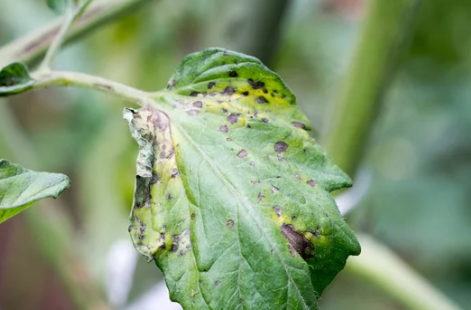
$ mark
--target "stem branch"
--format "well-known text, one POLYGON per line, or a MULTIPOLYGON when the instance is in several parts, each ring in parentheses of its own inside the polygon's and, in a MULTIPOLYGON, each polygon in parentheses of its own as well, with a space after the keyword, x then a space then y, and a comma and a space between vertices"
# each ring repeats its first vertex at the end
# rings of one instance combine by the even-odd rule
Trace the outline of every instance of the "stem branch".
POLYGON ((37 81, 33 87, 34 89, 52 86, 74 86, 78 87, 98 90, 112 95, 119 98, 138 105, 143 106, 147 104, 155 104, 155 101, 150 96, 156 97, 155 93, 148 93, 126 85, 103 78, 82 73, 57 71, 50 71, 46 72, 41 72, 33 73, 32 77, 37 81))

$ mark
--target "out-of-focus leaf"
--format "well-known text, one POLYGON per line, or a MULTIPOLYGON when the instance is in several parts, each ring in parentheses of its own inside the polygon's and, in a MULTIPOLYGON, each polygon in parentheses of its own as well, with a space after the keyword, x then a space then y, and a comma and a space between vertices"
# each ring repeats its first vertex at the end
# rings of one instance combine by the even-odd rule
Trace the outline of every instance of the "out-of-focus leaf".
POLYGON ((72 0, 46 0, 47 2, 47 4, 50 9, 58 14, 62 14, 72 2, 72 0))
POLYGON ((23 63, 15 62, 1 69, 0 74, 0 97, 7 96, 23 92, 28 90, 33 87, 35 82, 29 75, 27 67, 23 63))
POLYGON ((137 164, 136 190, 131 218, 130 233, 136 248, 150 259, 154 259, 163 272, 173 300, 179 302, 186 309, 318 309, 317 300, 324 289, 343 267, 348 255, 359 255, 360 247, 357 240, 342 218, 329 191, 349 186, 350 180, 325 154, 306 131, 311 127, 308 120, 296 106, 295 97, 279 77, 255 58, 222 49, 209 49, 185 58, 170 80, 167 89, 157 99, 164 112, 148 105, 140 110, 126 109, 123 117, 129 121, 131 131, 140 148, 137 164))
POLYGON ((10 218, 29 207, 38 200, 51 197, 56 199, 70 184, 69 178, 62 174, 42 172, 37 172, 26 169, 16 164, 14 164, 4 159, 0 159, 0 223, 10 218))

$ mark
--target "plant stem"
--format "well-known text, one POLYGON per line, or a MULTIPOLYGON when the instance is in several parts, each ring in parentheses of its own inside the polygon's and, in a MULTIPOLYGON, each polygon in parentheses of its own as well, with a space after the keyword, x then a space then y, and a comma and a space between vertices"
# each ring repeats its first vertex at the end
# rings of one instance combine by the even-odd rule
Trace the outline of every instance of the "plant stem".
POLYGON ((50 46, 43 61, 40 66, 39 71, 45 71, 50 70, 56 55, 60 48, 68 32, 72 25, 84 12, 93 0, 87 0, 83 2, 79 5, 76 9, 72 3, 69 4, 66 15, 65 20, 58 33, 55 37, 50 46))
POLYGON ((444 295, 437 291, 424 279, 411 268, 396 256, 392 251, 369 236, 360 234, 356 234, 362 246, 363 250, 360 257, 350 257, 345 270, 362 278, 365 278, 379 286, 393 297, 402 302, 408 309, 417 310, 459 310, 460 308, 447 299, 444 295))
MULTIPOLYGON (((338 99, 334 104, 324 134, 324 142, 328 153, 340 167, 350 175, 354 175, 360 162, 386 91, 391 82, 398 62, 399 54, 404 47, 411 30, 411 26, 422 0, 369 0, 367 7, 366 16, 362 26, 359 40, 355 50, 354 57, 343 88, 338 99)), ((431 286, 396 255, 370 237, 358 234, 363 253, 358 257, 350 257, 346 266, 346 271, 369 280, 412 310, 458 310, 458 308, 442 294, 431 286)))
POLYGON ((367 2, 366 15, 360 31, 360 36, 356 46, 352 62, 341 90, 337 99, 330 108, 326 125, 323 142, 328 154, 332 157, 338 166, 351 176, 355 174, 360 162, 376 117, 379 111, 388 86, 389 86, 397 67, 398 57, 405 44, 411 32, 411 27, 422 0, 371 0, 367 2))
POLYGON ((74 86, 78 87, 98 90, 112 95, 123 100, 142 106, 148 104, 155 104, 155 101, 151 97, 158 97, 158 93, 150 93, 142 91, 126 85, 103 78, 86 74, 74 72, 50 71, 46 72, 41 72, 33 73, 32 76, 36 82, 33 87, 34 89, 52 86, 74 86))
MULTIPOLYGON (((32 235, 36 236, 37 248, 60 279, 73 304, 80 310, 109 310, 100 291, 99 287, 91 281, 84 263, 74 248, 76 241, 73 236, 73 231, 71 221, 62 211, 66 208, 61 207, 59 200, 38 201, 38 206, 30 208, 24 215, 32 235)), ((34 147, 30 143, 5 102, 0 99, 0 150, 10 150, 10 159, 18 162, 27 163, 29 167, 40 167, 35 157, 34 147)))
MULTIPOLYGON (((40 58, 46 51, 49 46, 60 30, 64 22, 64 18, 59 18, 51 23, 20 38, 0 48, 0 68, 14 61, 22 61, 30 64, 40 58)), ((64 36, 64 44, 111 21, 115 20, 121 16, 134 10, 145 4, 149 3, 153 0, 100 0, 94 2, 90 7, 73 25, 68 33, 64 36)))

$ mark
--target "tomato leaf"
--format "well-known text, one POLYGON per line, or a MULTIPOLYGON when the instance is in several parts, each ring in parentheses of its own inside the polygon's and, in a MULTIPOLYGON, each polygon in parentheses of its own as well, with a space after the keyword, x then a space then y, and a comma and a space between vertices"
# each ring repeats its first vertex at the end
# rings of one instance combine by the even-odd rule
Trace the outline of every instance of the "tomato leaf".
POLYGON ((15 62, 5 67, 0 70, 0 97, 7 96, 19 93, 24 92, 32 88, 35 82, 29 75, 27 67, 23 63, 15 62))
POLYGON ((297 107, 295 97, 278 75, 271 71, 255 58, 225 50, 213 48, 187 56, 170 79, 167 89, 156 96, 157 106, 147 106, 139 110, 126 109, 124 115, 140 148, 137 164, 136 188, 129 230, 135 247, 150 259, 154 259, 164 274, 172 299, 188 309, 318 309, 317 300, 324 289, 344 266, 348 256, 360 254, 359 243, 341 216, 329 191, 351 186, 350 178, 339 169, 306 132, 311 127, 307 118, 297 107))
POLYGON ((24 168, 16 164, 14 164, 4 159, 0 159, 0 223, 10 218, 26 209, 39 200, 50 197, 57 198, 63 191, 69 187, 70 183, 69 179, 66 175, 43 172, 35 172, 24 168))

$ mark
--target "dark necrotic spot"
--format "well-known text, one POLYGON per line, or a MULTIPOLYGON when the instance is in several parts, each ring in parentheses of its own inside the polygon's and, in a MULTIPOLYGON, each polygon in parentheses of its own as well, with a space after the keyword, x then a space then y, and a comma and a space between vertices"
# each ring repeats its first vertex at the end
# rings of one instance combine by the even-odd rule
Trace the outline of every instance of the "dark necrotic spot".
POLYGON ((171 252, 177 252, 179 246, 177 245, 179 244, 174 244, 176 243, 172 244, 171 248, 171 252))
POLYGON ((208 89, 212 89, 216 84, 215 82, 209 82, 208 85, 208 89))
POLYGON ((266 118, 264 118, 261 120, 265 123, 268 123, 270 121, 266 118))
POLYGON ((227 133, 229 130, 227 126, 228 125, 224 125, 219 127, 219 131, 224 132, 222 133, 227 133))
POLYGON ((249 92, 247 91, 245 91, 243 92, 242 93, 243 96, 248 96, 249 94, 249 92))
POLYGON ((232 220, 228 220, 227 222, 227 226, 230 230, 233 226, 234 224, 234 221, 232 220))
POLYGON ((190 96, 194 97, 198 96, 199 92, 195 91, 192 91, 190 94, 190 96))
POLYGON ((179 172, 178 168, 173 168, 171 172, 171 178, 176 178, 174 177, 178 176, 179 172))
POLYGON ((232 140, 233 139, 229 137, 225 139, 227 140, 225 141, 231 142, 232 140))
POLYGON ((193 103, 193 106, 199 108, 201 108, 203 105, 201 101, 197 101, 193 103))
POLYGON ((185 255, 185 251, 184 250, 180 250, 180 256, 184 256, 185 255))
POLYGON ((260 104, 268 103, 267 99, 263 96, 260 96, 256 98, 256 102, 260 104))
POLYGON ((249 130, 250 129, 252 128, 250 124, 246 126, 249 130))
POLYGON ((170 200, 173 198, 171 194, 170 193, 167 195, 167 199, 170 200))
POLYGON ((191 219, 194 220, 195 219, 195 215, 193 212, 191 215, 191 219))
POLYGON ((277 153, 282 153, 286 151, 288 147, 288 146, 285 142, 281 141, 280 141, 275 144, 274 148, 277 153))
POLYGON ((306 183, 312 187, 315 187, 316 185, 315 181, 311 180, 308 180, 306 183))
POLYGON ((264 198, 265 200, 265 197, 260 191, 258 194, 258 202, 261 202, 264 198))
POLYGON ((215 282, 215 286, 218 286, 222 283, 218 280, 216 281, 215 282))
POLYGON ((226 95, 230 96, 234 94, 236 89, 235 88, 231 86, 227 86, 224 90, 222 94, 225 95, 226 95))
POLYGON ((237 122, 240 115, 240 114, 231 113, 227 118, 227 119, 231 124, 235 124, 237 122))
POLYGON ((243 149, 236 155, 240 158, 243 158, 247 156, 248 154, 249 153, 245 150, 243 149))
POLYGON ((307 239, 305 237, 302 233, 296 231, 292 225, 283 224, 281 227, 281 232, 286 239, 288 240, 289 244, 289 248, 293 258, 297 252, 301 257, 305 259, 309 258, 314 257, 314 245, 307 239))
POLYGON ((229 72, 229 76, 232 77, 237 77, 238 75, 239 74, 235 71, 233 70, 229 72))
POLYGON ((320 232, 320 228, 319 226, 316 230, 308 229, 306 230, 309 232, 315 237, 317 238, 319 236, 320 232))
POLYGON ((292 122, 293 125, 297 128, 305 129, 306 125, 305 127, 305 124, 298 122, 292 122))
POLYGON ((255 81, 252 80, 254 79, 248 79, 248 83, 253 89, 257 89, 261 88, 265 86, 265 83, 260 81, 255 82, 255 81))
POLYGON ((273 208, 278 218, 279 217, 280 219, 282 212, 281 214, 282 210, 281 207, 278 205, 277 205, 273 208))

